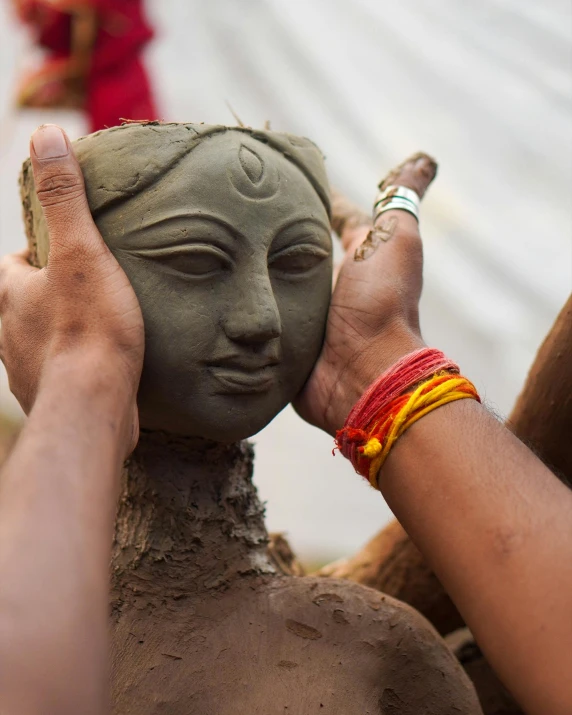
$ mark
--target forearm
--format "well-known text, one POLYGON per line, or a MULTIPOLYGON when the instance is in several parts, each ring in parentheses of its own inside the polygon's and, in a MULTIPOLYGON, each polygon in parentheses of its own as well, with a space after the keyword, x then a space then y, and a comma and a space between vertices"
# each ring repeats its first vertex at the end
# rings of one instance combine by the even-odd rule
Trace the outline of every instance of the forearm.
POLYGON ((8 712, 101 714, 106 711, 107 666, 108 571, 119 474, 125 447, 124 431, 129 397, 105 365, 105 356, 92 357, 71 367, 64 361, 46 379, 22 434, 0 478, 0 710, 8 712))
POLYGON ((572 662, 568 647, 572 640, 572 530, 572 493, 556 479, 532 453, 476 402, 465 400, 442 407, 422 419, 403 436, 390 455, 380 477, 379 486, 393 511, 433 566, 495 668, 529 712, 555 715, 572 711, 572 686, 568 677, 572 662))

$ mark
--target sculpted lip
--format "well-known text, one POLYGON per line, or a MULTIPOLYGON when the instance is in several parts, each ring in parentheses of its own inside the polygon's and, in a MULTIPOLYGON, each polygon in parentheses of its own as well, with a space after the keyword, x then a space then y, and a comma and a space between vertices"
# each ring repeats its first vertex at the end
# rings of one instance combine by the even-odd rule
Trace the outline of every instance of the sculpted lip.
POLYGON ((209 371, 219 384, 222 392, 234 394, 248 394, 266 392, 275 381, 275 372, 274 368, 275 362, 270 363, 248 364, 234 362, 223 364, 213 364, 208 367, 209 371))

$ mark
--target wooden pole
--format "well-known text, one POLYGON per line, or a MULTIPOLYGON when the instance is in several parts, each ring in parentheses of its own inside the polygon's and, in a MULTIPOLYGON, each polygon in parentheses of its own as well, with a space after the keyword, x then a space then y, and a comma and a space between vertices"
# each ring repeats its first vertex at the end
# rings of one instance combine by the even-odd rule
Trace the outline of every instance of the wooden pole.
POLYGON ((541 346, 507 424, 510 429, 537 454, 558 477, 570 485, 572 480, 572 294, 558 316, 554 325, 541 346))

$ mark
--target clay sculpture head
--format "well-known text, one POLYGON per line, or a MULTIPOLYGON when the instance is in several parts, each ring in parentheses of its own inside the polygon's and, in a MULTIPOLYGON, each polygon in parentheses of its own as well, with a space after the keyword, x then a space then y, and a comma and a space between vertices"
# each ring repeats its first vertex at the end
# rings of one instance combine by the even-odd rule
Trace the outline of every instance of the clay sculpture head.
MULTIPOLYGON (((140 419, 143 427, 228 442, 256 434, 297 395, 309 375, 321 349, 331 291, 332 265, 328 188, 321 153, 310 141, 278 133, 219 126, 153 123, 128 125, 99 132, 76 141, 74 147, 84 174, 90 207, 101 234, 130 279, 143 311, 146 335, 145 359, 139 394, 140 419)), ((22 177, 27 229, 40 266, 47 261, 48 239, 33 185, 32 173, 27 163, 22 177)))

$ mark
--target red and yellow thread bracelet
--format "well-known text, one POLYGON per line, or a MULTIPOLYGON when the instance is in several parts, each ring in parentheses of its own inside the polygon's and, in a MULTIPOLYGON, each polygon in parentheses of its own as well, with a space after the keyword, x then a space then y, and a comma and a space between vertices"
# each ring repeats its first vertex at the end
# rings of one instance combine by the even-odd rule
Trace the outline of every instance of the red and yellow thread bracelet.
POLYGON ((367 479, 373 487, 377 489, 377 476, 391 449, 399 437, 412 425, 422 417, 441 406, 457 400, 470 398, 480 401, 476 388, 470 381, 459 375, 459 368, 440 351, 428 348, 423 348, 404 357, 377 379, 364 394, 351 411, 343 427, 336 435, 336 446, 352 463, 356 471, 367 479))

